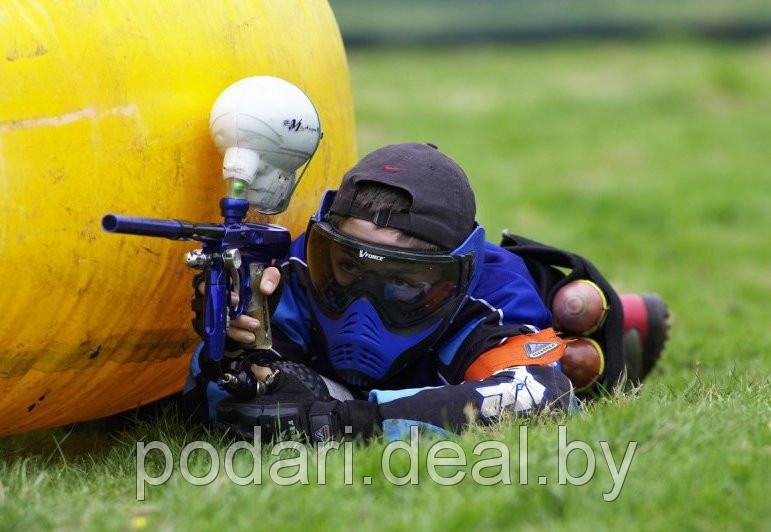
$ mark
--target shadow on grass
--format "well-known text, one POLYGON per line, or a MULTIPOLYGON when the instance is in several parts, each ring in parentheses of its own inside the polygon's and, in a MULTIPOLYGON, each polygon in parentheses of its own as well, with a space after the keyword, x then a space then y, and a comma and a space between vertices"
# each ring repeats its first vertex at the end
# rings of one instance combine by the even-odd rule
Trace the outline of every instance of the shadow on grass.
POLYGON ((63 464, 82 461, 98 461, 117 448, 135 447, 137 441, 150 440, 188 439, 192 436, 206 436, 206 430, 193 428, 193 424, 187 422, 179 403, 180 395, 174 395, 143 406, 107 417, 56 428, 47 429, 9 436, 0 438, 1 455, 3 460, 31 460, 49 465, 63 464))

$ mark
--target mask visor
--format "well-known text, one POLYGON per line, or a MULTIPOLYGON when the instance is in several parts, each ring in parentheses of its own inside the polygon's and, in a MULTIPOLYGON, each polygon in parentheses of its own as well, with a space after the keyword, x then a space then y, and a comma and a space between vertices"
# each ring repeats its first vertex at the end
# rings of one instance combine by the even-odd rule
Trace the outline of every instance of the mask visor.
POLYGON ((398 329, 409 328, 439 319, 456 308, 455 302, 464 294, 472 261, 471 255, 451 255, 444 253, 416 252, 400 248, 377 246, 347 237, 325 222, 311 223, 307 234, 306 251, 308 270, 314 295, 324 311, 332 317, 338 317, 357 299, 365 298, 372 304, 387 326, 398 329))

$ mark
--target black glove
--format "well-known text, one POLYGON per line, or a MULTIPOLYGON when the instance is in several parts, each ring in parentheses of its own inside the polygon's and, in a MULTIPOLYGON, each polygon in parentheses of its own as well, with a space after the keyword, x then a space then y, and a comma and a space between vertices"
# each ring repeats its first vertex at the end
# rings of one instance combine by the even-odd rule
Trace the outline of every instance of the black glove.
POLYGON ((315 442, 346 435, 368 437, 374 434, 381 421, 376 405, 362 400, 335 400, 330 395, 326 384, 319 374, 304 365, 286 361, 280 361, 266 365, 276 372, 276 377, 269 385, 269 391, 264 395, 249 399, 230 397, 218 403, 216 425, 220 428, 230 430, 248 438, 252 438, 254 427, 260 426, 262 442, 303 436, 315 442), (347 426, 351 427, 351 432, 344 431, 347 426))

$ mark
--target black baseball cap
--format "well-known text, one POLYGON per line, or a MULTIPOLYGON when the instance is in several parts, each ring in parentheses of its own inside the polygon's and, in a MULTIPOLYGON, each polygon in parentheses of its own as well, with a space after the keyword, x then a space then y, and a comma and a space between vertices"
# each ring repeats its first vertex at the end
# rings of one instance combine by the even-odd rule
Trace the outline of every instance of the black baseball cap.
POLYGON ((464 242, 474 228, 476 210, 474 194, 466 174, 455 161, 438 150, 433 144, 403 143, 383 147, 368 154, 345 174, 330 210, 332 214, 363 219, 382 227, 394 228, 449 250, 454 250, 464 242), (358 184, 363 182, 375 182, 400 189, 410 196, 411 204, 407 213, 382 210, 374 213, 353 204, 358 192, 358 184))

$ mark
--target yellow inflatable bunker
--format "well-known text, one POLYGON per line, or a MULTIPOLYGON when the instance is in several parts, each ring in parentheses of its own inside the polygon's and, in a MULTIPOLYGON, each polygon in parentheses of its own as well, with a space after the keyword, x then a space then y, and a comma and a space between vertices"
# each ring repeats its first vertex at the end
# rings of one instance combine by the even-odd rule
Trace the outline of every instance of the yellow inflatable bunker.
POLYGON ((338 28, 327 2, 232 0, 200 3, 172 0, 58 2, 54 0, 10 3, 0 13, 0 193, 2 200, 0 239, 3 287, 0 293, 0 435, 106 416, 156 399, 181 389, 196 338, 190 326, 190 274, 181 257, 197 244, 103 233, 100 218, 110 212, 138 216, 220 222, 218 201, 223 192, 221 160, 208 134, 209 111, 218 94, 234 81, 257 74, 281 77, 304 89, 319 110, 325 136, 287 212, 269 220, 287 226, 294 236, 302 231, 323 190, 334 185, 354 159, 354 125, 347 65, 338 28))

